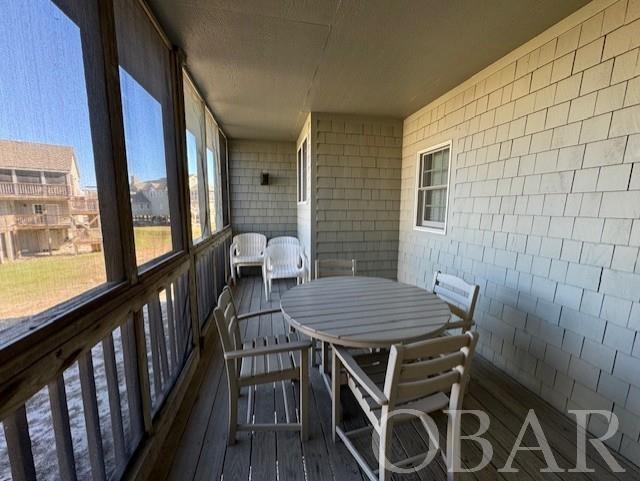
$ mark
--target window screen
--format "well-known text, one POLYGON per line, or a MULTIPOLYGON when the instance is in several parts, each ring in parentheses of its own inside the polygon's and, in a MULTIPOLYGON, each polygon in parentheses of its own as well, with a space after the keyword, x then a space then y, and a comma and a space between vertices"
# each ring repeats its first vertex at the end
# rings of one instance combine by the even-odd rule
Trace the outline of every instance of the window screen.
POLYGON ((143 265, 179 247, 180 237, 176 197, 178 190, 177 177, 170 51, 139 4, 128 0, 115 0, 114 5, 120 69, 120 77, 126 149, 134 227, 135 250, 138 265, 143 265))
POLYGON ((211 232, 214 233, 222 229, 223 224, 222 193, 220 179, 221 179, 219 151, 219 130, 211 114, 208 110, 206 113, 206 162, 209 216, 211 232))
POLYGON ((98 4, 95 0, 31 0, 2 2, 0 21, 0 48, 3 64, 0 70, 0 211, 0 344, 23 329, 25 320, 45 320, 50 317, 50 309, 66 302, 94 288, 107 286, 105 282, 122 280, 121 260, 111 247, 120 243, 117 218, 105 228, 100 221, 103 195, 111 196, 111 178, 104 175, 105 171, 112 171, 111 137, 106 96, 103 49, 100 31, 98 4), (92 199, 90 207, 85 203, 90 191, 92 199))
POLYGON ((184 92, 187 164, 188 170, 192 240, 196 242, 207 236, 207 211, 206 172, 204 153, 205 131, 204 106, 202 101, 186 75, 184 75, 184 92))

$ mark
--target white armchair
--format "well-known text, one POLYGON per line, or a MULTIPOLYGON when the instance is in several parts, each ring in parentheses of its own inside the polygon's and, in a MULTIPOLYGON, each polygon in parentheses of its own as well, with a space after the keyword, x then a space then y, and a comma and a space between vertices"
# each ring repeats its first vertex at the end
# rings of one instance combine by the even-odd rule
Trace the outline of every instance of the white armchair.
POLYGON ((272 288, 272 279, 296 278, 298 283, 306 281, 307 275, 307 264, 305 255, 299 245, 285 244, 269 245, 265 251, 263 269, 263 276, 265 288, 265 296, 269 301, 272 288))
POLYGON ((230 263, 232 280, 235 282, 236 274, 240 275, 240 267, 251 266, 262 266, 264 259, 264 252, 266 247, 267 241, 265 236, 257 233, 247 233, 234 236, 230 249, 230 263))
POLYGON ((296 245, 296 246, 300 245, 299 241, 296 237, 288 236, 280 236, 269 239, 267 246, 276 245, 280 245, 284 244, 291 245, 296 245))

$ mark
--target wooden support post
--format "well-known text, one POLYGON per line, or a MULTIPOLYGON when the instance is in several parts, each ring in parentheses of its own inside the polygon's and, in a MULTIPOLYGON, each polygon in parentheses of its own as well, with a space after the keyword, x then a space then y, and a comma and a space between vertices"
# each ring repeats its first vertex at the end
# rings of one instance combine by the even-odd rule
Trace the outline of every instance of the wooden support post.
POLYGON ((147 356, 143 314, 141 309, 133 313, 133 323, 135 335, 135 341, 137 360, 138 376, 140 383, 140 390, 143 425, 146 433, 150 433, 152 429, 152 408, 149 375, 147 364, 147 356))
POLYGON ((81 355, 78 361, 80 379, 88 446, 89 458, 91 467, 92 479, 99 481, 106 481, 106 477, 102 439, 99 416, 93 363, 91 349, 81 355))
POLYGON ((138 363, 138 358, 136 352, 136 345, 134 324, 134 320, 130 317, 121 327, 121 335, 123 348, 124 372, 127 389, 127 395, 131 428, 131 444, 129 448, 131 452, 142 436, 144 425, 142 417, 141 396, 141 386, 139 378, 138 363))
POLYGON ((60 476, 63 481, 76 481, 77 477, 75 465, 74 453, 71 433, 64 378, 61 373, 55 380, 50 383, 48 387, 51 410, 53 428, 56 444, 56 451, 58 462, 60 476))
POLYGON ((12 476, 12 481, 30 481, 36 479, 36 474, 28 425, 24 404, 3 420, 4 430, 12 476))
POLYGON ((123 421, 121 409, 121 402, 113 337, 111 332, 102 342, 105 370, 107 382, 107 386, 111 424, 114 446, 116 466, 116 470, 122 470, 127 461, 123 421))

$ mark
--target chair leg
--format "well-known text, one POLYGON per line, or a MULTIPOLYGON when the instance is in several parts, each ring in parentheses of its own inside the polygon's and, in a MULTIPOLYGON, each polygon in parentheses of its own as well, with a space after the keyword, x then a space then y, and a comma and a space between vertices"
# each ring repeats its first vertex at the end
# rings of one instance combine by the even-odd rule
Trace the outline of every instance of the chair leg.
POLYGON ((388 454, 390 454, 391 442, 392 439, 393 425, 391 420, 388 419, 382 423, 379 442, 379 454, 378 452, 379 460, 379 481, 389 481, 391 478, 391 474, 387 469, 387 464, 388 454))
POLYGON ((300 354, 300 411, 301 435, 302 442, 309 439, 308 425, 308 408, 309 386, 309 369, 308 365, 309 355, 309 350, 303 350, 300 354))
POLYGON ((336 429, 341 422, 340 377, 339 360, 334 350, 332 350, 332 427, 332 435, 334 443, 337 441, 336 429))
POLYGON ((265 295, 265 299, 268 300, 269 300, 268 282, 268 281, 265 275, 263 282, 264 282, 265 295))
POLYGON ((447 446, 445 459, 445 463, 447 467, 447 481, 456 481, 457 476, 453 468, 461 463, 455 462, 455 457, 460 456, 461 450, 460 429, 461 431, 461 417, 458 411, 449 412, 447 430, 447 446))
POLYGON ((237 415, 238 397, 238 393, 236 389, 229 389, 228 396, 229 409, 228 426, 228 445, 233 445, 236 441, 237 415))

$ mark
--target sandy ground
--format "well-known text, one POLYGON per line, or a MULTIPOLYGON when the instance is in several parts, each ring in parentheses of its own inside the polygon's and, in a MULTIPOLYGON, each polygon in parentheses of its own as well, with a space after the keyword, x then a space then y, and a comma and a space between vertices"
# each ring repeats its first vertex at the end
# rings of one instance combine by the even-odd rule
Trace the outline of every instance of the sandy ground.
MULTIPOLYGON (((48 388, 44 387, 27 402, 27 417, 38 481, 50 481, 59 480, 55 441, 52 425, 48 388)), ((64 375, 68 407, 76 467, 79 480, 91 480, 83 404, 77 362, 63 373, 64 375)), ((114 448, 110 416, 109 403, 102 345, 100 342, 92 350, 99 413, 107 478, 112 474, 115 468, 114 448)), ((127 445, 129 450, 131 442, 131 430, 124 370, 123 350, 119 327, 113 332, 122 414, 127 445)), ((11 481, 11 476, 4 430, 0 430, 0 481, 11 481)), ((161 303, 166 333, 168 328, 165 301, 161 296, 161 303)), ((153 381, 152 369, 149 364, 151 388, 152 404, 156 403, 153 381)), ((150 353, 148 323, 145 322, 147 352, 150 353)), ((147 317, 145 308, 145 321, 147 317)))

